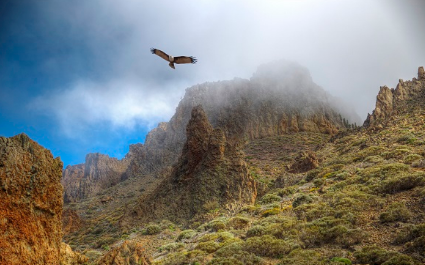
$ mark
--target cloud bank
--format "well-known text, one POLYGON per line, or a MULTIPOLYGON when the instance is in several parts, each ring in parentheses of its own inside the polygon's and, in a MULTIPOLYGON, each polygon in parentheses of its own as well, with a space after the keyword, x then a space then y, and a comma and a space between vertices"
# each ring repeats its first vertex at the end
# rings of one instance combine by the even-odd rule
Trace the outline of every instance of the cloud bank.
MULTIPOLYGON (((107 123, 112 128, 132 128, 138 123, 151 127, 160 121, 168 121, 186 88, 201 82, 229 79, 236 77, 249 78, 260 64, 281 59, 296 61, 308 68, 315 82, 333 95, 351 103, 362 118, 372 111, 380 84, 394 86, 399 78, 410 79, 425 56, 424 46, 425 36, 419 26, 425 19, 416 12, 425 6, 421 1, 369 0, 343 1, 332 0, 240 1, 146 1, 130 0, 123 2, 112 0, 80 1, 71 2, 65 1, 51 1, 38 5, 38 13, 48 21, 47 29, 61 45, 72 50, 78 55, 71 68, 72 81, 70 85, 56 87, 52 90, 42 93, 30 104, 31 108, 54 115, 66 135, 75 137, 88 128, 100 123, 107 123), (198 58, 197 65, 178 65, 176 70, 170 69, 165 61, 149 52, 150 47, 158 48, 173 55, 190 55, 198 58), (78 71, 78 64, 86 71, 78 71)), ((49 58, 43 64, 46 68, 53 63, 58 67, 65 63, 59 58, 49 58)))

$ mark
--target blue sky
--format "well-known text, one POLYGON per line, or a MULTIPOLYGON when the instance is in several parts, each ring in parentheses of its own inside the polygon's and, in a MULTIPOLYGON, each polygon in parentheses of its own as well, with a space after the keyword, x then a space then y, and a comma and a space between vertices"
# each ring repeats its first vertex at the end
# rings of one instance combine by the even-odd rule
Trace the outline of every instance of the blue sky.
POLYGON ((425 64, 425 18, 425 3, 421 0, 348 0, 344 1, 330 0, 206 1, 179 1, 51 0, 5 0, 0 2, 0 135, 9 137, 24 132, 64 161, 64 165, 82 163, 87 152, 98 152, 121 158, 127 153, 129 144, 144 142, 145 135, 160 122, 169 121, 187 87, 203 82, 230 79, 234 77, 250 78, 258 65, 280 59, 295 60, 309 69, 314 81, 333 95, 352 106, 363 119, 373 108, 380 85, 395 86, 399 78, 410 79, 416 75, 417 67, 425 64), (163 60, 149 53, 151 47, 159 48, 173 55, 191 55, 198 58, 197 65, 178 65, 174 71, 163 60))

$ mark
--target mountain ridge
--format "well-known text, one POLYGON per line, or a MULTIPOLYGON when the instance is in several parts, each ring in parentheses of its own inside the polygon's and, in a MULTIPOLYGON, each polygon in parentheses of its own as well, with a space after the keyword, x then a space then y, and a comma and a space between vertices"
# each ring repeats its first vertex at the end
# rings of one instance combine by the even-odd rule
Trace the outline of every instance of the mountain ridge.
MULTIPOLYGON (((186 140, 185 131, 193 107, 201 104, 212 126, 222 128, 228 141, 250 140, 269 136, 302 131, 315 131, 334 134, 341 128, 346 127, 340 114, 334 108, 329 107, 331 98, 325 91, 313 82, 307 69, 297 64, 284 61, 261 66, 250 80, 242 79, 236 79, 229 81, 208 82, 188 88, 175 113, 169 122, 163 122, 149 132, 144 143, 130 146, 130 152, 123 161, 128 161, 125 177, 136 176, 141 177, 148 174, 158 174, 163 170, 170 170, 172 165, 176 163, 186 140)), ((92 176, 77 170, 83 165, 68 166, 64 172, 65 198, 73 197, 72 201, 77 201, 91 196, 98 192, 99 188, 93 189, 97 192, 86 191, 88 186, 96 185, 92 180, 92 176)), ((107 176, 115 173, 103 174, 111 186, 117 183, 113 180, 109 181, 107 176)))

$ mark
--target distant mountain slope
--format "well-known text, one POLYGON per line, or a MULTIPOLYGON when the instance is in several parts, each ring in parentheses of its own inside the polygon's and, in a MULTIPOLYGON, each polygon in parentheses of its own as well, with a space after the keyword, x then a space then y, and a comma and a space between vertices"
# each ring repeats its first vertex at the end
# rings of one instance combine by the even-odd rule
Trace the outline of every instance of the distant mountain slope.
MULTIPOLYGON (((201 188, 189 180, 188 186, 196 189, 180 189, 188 171, 186 166, 197 159, 189 159, 185 150, 177 168, 185 168, 163 183, 176 185, 171 190, 169 185, 160 186, 147 200, 140 200, 142 211, 135 213, 143 221, 145 214, 152 223, 126 222, 142 229, 131 234, 134 242, 145 242, 154 264, 254 264, 271 265, 302 264, 317 265, 334 264, 369 264, 384 265, 397 264, 416 265, 425 264, 425 77, 421 66, 417 77, 410 81, 400 81, 395 91, 384 87, 378 95, 375 110, 364 127, 340 132, 327 141, 327 135, 311 132, 305 132, 254 139, 246 145, 248 168, 256 183, 266 183, 269 188, 264 195, 257 198, 254 204, 247 203, 231 209, 219 204, 208 209, 208 218, 201 220, 197 218, 182 223, 178 219, 176 224, 160 219, 178 216, 186 209, 190 209, 181 198, 193 196, 201 188), (312 162, 306 170, 295 170, 287 165, 296 165, 299 160, 312 162), (148 210, 157 213, 159 204, 165 214, 152 217, 148 210), (162 202, 166 194, 170 195, 170 208, 162 202), (294 155, 298 149, 301 155, 294 155)), ((213 191, 203 190, 206 198, 218 189, 213 187, 213 191)), ((205 180, 214 175, 214 170, 197 181, 205 180)))
MULTIPOLYGON (((313 82, 307 70, 298 64, 279 61, 261 66, 250 80, 238 79, 200 84, 187 89, 184 97, 179 104, 173 117, 166 123, 161 123, 147 135, 145 143, 130 146, 130 152, 123 161, 112 162, 117 165, 121 163, 118 171, 113 166, 97 168, 95 164, 70 166, 64 171, 63 184, 65 188, 65 198, 67 202, 77 201, 92 196, 104 187, 115 185, 119 179, 118 175, 123 174, 121 178, 138 177, 148 174, 156 174, 170 167, 177 162, 186 139, 186 126, 189 120, 192 108, 198 105, 202 106, 213 128, 221 127, 228 142, 243 140, 247 142, 253 139, 301 131, 318 132, 330 134, 335 134, 339 129, 344 127, 343 118, 333 106, 333 98, 313 82), (125 166, 125 173, 121 172, 125 166)), ((349 116, 356 116, 352 112, 349 116)))

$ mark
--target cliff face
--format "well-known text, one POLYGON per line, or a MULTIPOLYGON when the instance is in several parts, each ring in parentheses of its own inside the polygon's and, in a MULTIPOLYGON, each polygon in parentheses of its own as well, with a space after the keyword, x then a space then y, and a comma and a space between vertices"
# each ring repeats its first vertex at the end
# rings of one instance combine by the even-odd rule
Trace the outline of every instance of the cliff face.
POLYGON ((425 97, 425 75, 423 67, 418 67, 418 79, 414 78, 410 81, 404 81, 400 79, 396 89, 391 88, 391 89, 386 86, 381 87, 377 97, 375 110, 373 110, 372 114, 368 114, 367 118, 364 123, 364 126, 372 129, 377 128, 382 128, 394 116, 410 110, 415 106, 422 103, 425 97))
MULTIPOLYGON (((125 176, 142 176, 148 174, 153 174, 170 167, 176 163, 186 140, 186 126, 191 116, 192 108, 201 104, 212 127, 220 127, 228 142, 235 142, 243 139, 247 141, 264 137, 304 131, 334 134, 343 126, 341 116, 331 107, 333 99, 321 88, 313 82, 307 70, 299 65, 283 62, 275 62, 260 67, 250 80, 238 79, 196 85, 186 90, 186 94, 179 104, 173 117, 166 123, 161 123, 147 135, 145 144, 130 145, 130 153, 126 156, 127 166, 125 176)), ((96 164, 89 166, 87 160, 85 165, 70 166, 64 171, 65 202, 77 201, 98 192, 100 187, 94 180, 103 179, 104 186, 114 185, 122 171, 115 177, 109 177, 117 170, 103 170, 103 174, 96 174, 95 171, 102 171, 102 168, 96 168, 96 164)))
POLYGON ((73 252, 67 244, 62 243, 62 207, 63 203, 62 196, 63 189, 60 183, 63 165, 59 158, 54 159, 50 151, 42 147, 32 140, 24 133, 10 138, 0 137, 0 264, 16 265, 29 264, 50 264, 71 265, 82 264, 88 260, 79 254, 73 252))
POLYGON ((171 175, 161 182, 156 190, 141 199, 139 204, 134 211, 136 219, 148 220, 159 219, 166 219, 183 222, 208 210, 208 205, 224 206, 228 203, 254 203, 256 196, 256 188, 253 178, 249 175, 247 167, 243 159, 243 153, 238 145, 227 141, 224 131, 220 128, 213 129, 207 118, 205 113, 201 106, 193 107, 190 121, 187 126, 187 139, 180 158, 171 175))
POLYGON ((126 171, 130 161, 126 159, 121 160, 97 153, 92 154, 87 154, 85 164, 82 164, 73 166, 69 166, 64 170, 63 175, 62 183, 65 188, 64 195, 64 202, 74 202, 91 196, 106 188, 113 186, 126 178, 126 171))
POLYGON ((58 264, 62 236, 61 227, 62 201, 62 187, 60 183, 62 163, 58 158, 54 159, 50 151, 43 148, 23 134, 9 138, 0 137, 0 264, 58 264))

